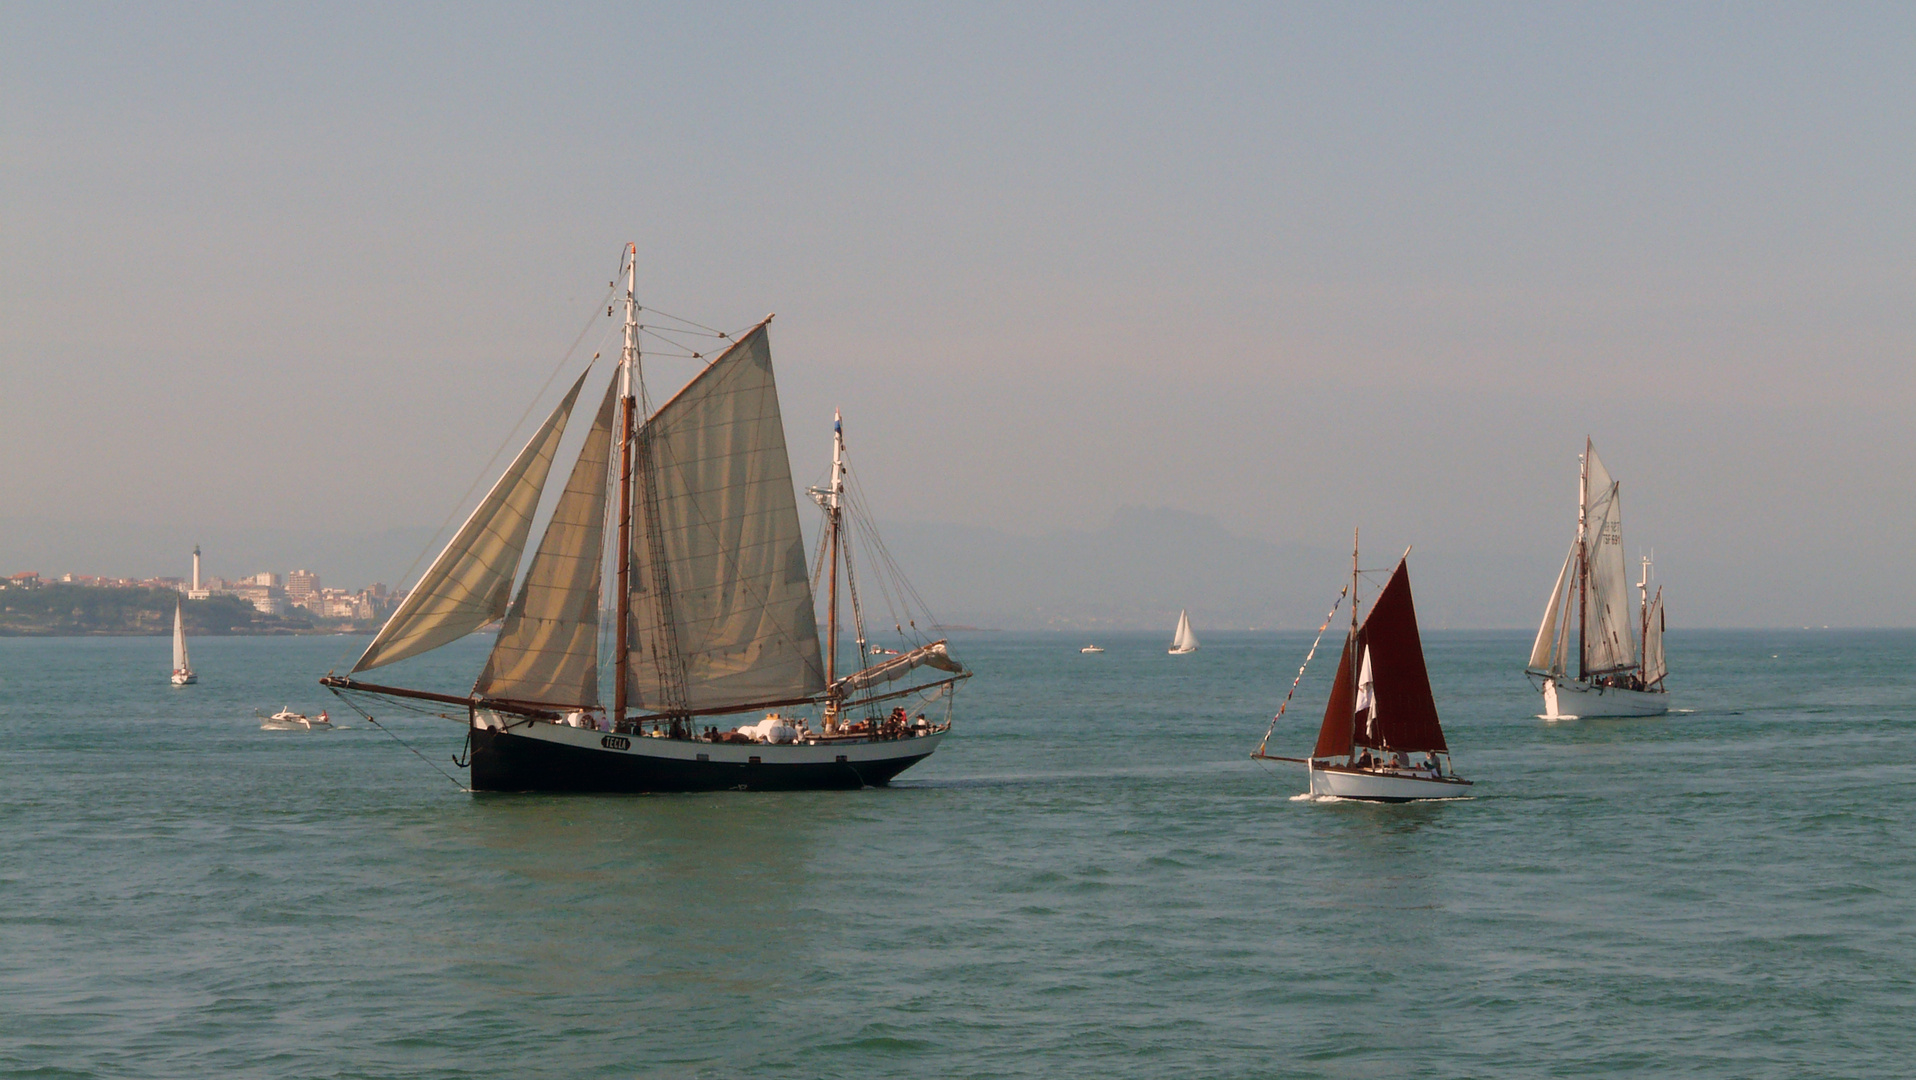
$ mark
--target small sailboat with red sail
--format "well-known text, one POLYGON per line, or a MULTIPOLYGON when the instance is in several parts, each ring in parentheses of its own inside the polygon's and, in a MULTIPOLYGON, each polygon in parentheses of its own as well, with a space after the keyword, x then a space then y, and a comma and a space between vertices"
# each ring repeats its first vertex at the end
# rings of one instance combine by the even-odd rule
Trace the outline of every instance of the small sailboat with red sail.
MULTIPOLYGON (((1473 783, 1455 774, 1432 694, 1415 615, 1405 552, 1361 621, 1357 593, 1361 574, 1354 540, 1351 583, 1337 601, 1351 598, 1351 622, 1316 743, 1308 758, 1268 755, 1266 747, 1291 698, 1287 696, 1253 758, 1307 764, 1311 796, 1386 802, 1469 797, 1473 783)), ((1315 642, 1291 689, 1293 695, 1317 647, 1315 642)), ((1318 643, 1337 613, 1335 604, 1318 636, 1318 643)))

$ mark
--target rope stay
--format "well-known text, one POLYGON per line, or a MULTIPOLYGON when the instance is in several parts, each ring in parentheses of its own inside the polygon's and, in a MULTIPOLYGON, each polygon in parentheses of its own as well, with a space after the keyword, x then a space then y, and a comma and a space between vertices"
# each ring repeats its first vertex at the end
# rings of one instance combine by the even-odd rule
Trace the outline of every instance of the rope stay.
POLYGON ((1342 588, 1319 631, 1290 689, 1270 725, 1254 756, 1261 757, 1265 752, 1269 740, 1291 701, 1306 670, 1343 601, 1349 594, 1350 586, 1346 585, 1342 588))

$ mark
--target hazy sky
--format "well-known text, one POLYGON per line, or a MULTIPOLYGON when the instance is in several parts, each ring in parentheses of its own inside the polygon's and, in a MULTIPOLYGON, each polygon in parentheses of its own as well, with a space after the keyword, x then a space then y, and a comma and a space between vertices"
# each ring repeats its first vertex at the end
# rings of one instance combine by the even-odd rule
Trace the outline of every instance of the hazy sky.
MULTIPOLYGON (((626 240, 639 243, 643 299, 705 323, 740 328, 769 311, 796 472, 823 469, 831 408, 842 406, 867 489, 885 517, 1035 534, 1099 528, 1127 504, 1203 513, 1244 538, 1336 549, 1359 524, 1381 553, 1413 543, 1464 576, 1419 588, 1515 597, 1473 617, 1516 626, 1539 610, 1574 525, 1575 460, 1587 432, 1624 486, 1625 542, 1655 551, 1683 625, 1916 624, 1916 478, 1916 5, 1756 5, 1722 1, 1696 5, 924 6, 427 7, 6 5, 0 16, 0 519, 13 522, 0 562, 21 568, 156 572, 178 561, 170 550, 143 566, 63 566, 41 525, 206 538, 260 524, 320 533, 438 526, 594 313, 626 240)), ((579 358, 617 340, 601 306, 579 358)), ((687 369, 657 366, 654 387, 669 392, 687 369)))

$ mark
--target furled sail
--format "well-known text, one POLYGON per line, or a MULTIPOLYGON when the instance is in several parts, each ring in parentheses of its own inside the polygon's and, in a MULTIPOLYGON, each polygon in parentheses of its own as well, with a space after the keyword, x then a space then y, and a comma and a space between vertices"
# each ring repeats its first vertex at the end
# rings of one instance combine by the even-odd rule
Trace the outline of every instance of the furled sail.
POLYGON ((1644 667, 1642 678, 1646 686, 1653 686, 1665 678, 1667 674, 1663 640, 1665 626, 1664 609, 1659 588, 1646 615, 1644 639, 1644 667))
POLYGON ((570 707, 598 705, 598 616, 607 482, 619 379, 613 377, 592 426, 491 653, 473 691, 484 697, 570 707))
POLYGON ((945 672, 964 673, 964 666, 950 656, 945 639, 888 658, 882 662, 840 679, 836 685, 845 693, 855 692, 904 679, 915 669, 928 666, 945 672))
POLYGON ((175 624, 173 634, 173 668, 176 672, 185 670, 189 668, 188 650, 183 627, 183 616, 181 604, 176 600, 176 609, 175 624))
POLYGON ((641 498, 639 512, 652 519, 634 523, 631 557, 632 646, 629 656, 628 694, 639 707, 652 710, 715 710, 819 695, 826 689, 810 582, 765 325, 760 324, 741 338, 647 421, 639 439, 655 496, 641 498))
POLYGON ((1401 562, 1373 604, 1369 616, 1346 643, 1313 757, 1348 756, 1356 746, 1391 751, 1448 753, 1430 687, 1408 579, 1407 564, 1401 562), (1368 677, 1351 678, 1354 656, 1368 677))
POLYGON ((1585 561, 1587 579, 1583 618, 1583 674, 1598 675, 1634 668, 1638 662, 1629 583, 1621 537, 1620 485, 1613 481, 1591 448, 1587 455, 1585 561))
POLYGON ((1559 576, 1549 598, 1527 667, 1531 671, 1553 675, 1565 674, 1568 639, 1571 622, 1564 611, 1572 598, 1573 574, 1577 545, 1573 539, 1559 576))
POLYGON ((512 582, 555 452, 585 377, 584 373, 536 432, 403 601, 352 669, 356 673, 437 649, 506 614, 512 582))

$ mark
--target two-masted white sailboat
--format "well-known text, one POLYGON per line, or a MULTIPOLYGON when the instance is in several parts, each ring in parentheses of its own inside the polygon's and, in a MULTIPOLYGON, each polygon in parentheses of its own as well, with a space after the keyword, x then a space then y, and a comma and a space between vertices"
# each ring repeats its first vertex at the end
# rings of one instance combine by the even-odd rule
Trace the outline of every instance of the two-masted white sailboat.
POLYGON ((175 686, 191 685, 197 683, 197 677, 191 666, 183 624, 183 600, 176 599, 176 611, 173 632, 171 684, 175 686))
POLYGON ((1644 558, 1634 612, 1621 534, 1620 483, 1612 479, 1587 440, 1580 470, 1577 531, 1544 612, 1526 669, 1542 691, 1545 719, 1660 715, 1668 711, 1667 672, 1663 642, 1665 620, 1660 586, 1653 599, 1649 593, 1651 561, 1644 558), (1569 676, 1569 653, 1573 622, 1577 640, 1576 675, 1569 676))
POLYGON ((945 641, 923 641, 880 660, 866 639, 848 543, 848 510, 870 527, 850 489, 842 428, 835 418, 830 482, 811 491, 826 518, 817 560, 807 563, 764 320, 745 332, 665 404, 644 417, 634 245, 626 249, 624 347, 620 364, 515 597, 511 586, 552 459, 586 375, 581 376, 386 623, 349 674, 320 680, 341 695, 365 693, 458 706, 468 727, 473 789, 648 792, 732 789, 826 789, 881 785, 934 751, 949 731, 951 693, 969 673, 949 655, 945 641), (358 678, 366 671, 435 649, 503 617, 503 627, 469 694, 455 695, 373 684, 358 678), (606 709, 599 694, 600 598, 607 536, 612 539, 612 702, 606 709), (851 600, 859 666, 839 674, 840 592, 851 600), (826 590, 826 644, 821 654, 813 591, 822 572, 826 590), (944 717, 908 716, 902 701, 944 702, 944 717), (718 717, 759 719, 720 727, 718 717))
MULTIPOLYGON (((1473 784, 1454 773, 1428 678, 1409 583, 1406 552, 1375 599, 1368 616, 1359 621, 1357 548, 1354 542, 1350 585, 1351 623, 1314 748, 1307 759, 1266 754, 1267 745, 1291 698, 1288 694, 1253 758, 1307 764, 1310 795, 1382 802, 1466 798, 1473 784)), ((1317 647, 1315 642, 1290 690, 1293 695, 1317 647)), ((1335 615, 1334 605, 1318 640, 1335 615)))
POLYGON ((1199 646, 1198 640, 1192 630, 1187 610, 1181 609, 1174 633, 1172 644, 1168 651, 1169 655, 1180 655, 1195 652, 1199 646))

